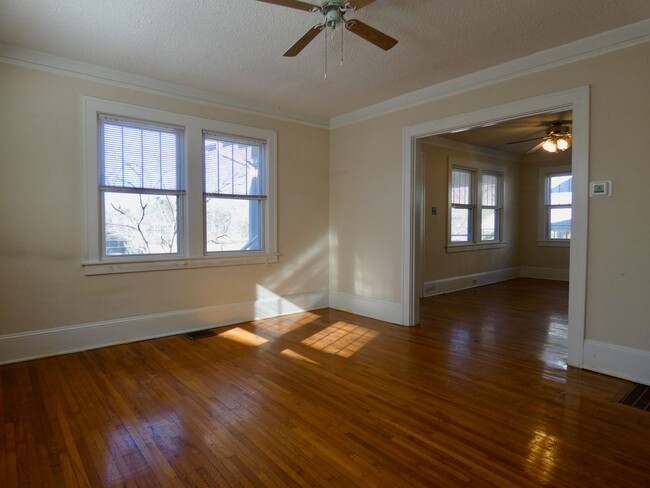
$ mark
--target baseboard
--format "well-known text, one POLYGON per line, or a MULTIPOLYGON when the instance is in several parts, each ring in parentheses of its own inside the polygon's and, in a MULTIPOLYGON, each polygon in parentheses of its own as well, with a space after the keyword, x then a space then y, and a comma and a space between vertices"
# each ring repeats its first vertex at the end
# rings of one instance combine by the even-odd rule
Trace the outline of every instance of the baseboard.
POLYGON ((425 282, 423 290, 423 296, 428 297, 494 283, 510 280, 520 277, 520 268, 514 267, 460 276, 425 282))
POLYGON ((569 268, 547 268, 543 267, 521 266, 521 277, 528 278, 562 281, 569 281, 569 268))
POLYGON ((0 364, 5 364, 136 341, 178 334, 196 330, 225 326, 248 321, 328 307, 328 292, 324 291, 299 294, 281 297, 268 292, 254 301, 140 316, 114 320, 48 329, 0 336, 0 364))
POLYGON ((583 364, 583 368, 594 371, 640 383, 650 386, 650 351, 643 350, 591 340, 585 340, 584 347, 583 364))
POLYGON ((390 302, 338 292, 330 291, 329 296, 329 304, 331 308, 348 312, 396 324, 402 324, 402 304, 390 302))

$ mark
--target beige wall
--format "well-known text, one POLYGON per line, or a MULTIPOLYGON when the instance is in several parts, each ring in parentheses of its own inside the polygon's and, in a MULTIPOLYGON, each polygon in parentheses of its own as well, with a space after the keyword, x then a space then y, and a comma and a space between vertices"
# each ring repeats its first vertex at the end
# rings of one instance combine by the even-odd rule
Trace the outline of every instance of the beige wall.
POLYGON ((590 180, 613 180, 613 197, 589 200, 586 338, 650 351, 650 325, 647 310, 647 285, 650 281, 650 227, 640 224, 650 167, 643 137, 649 130, 650 42, 578 62, 568 64, 338 128, 331 131, 260 116, 0 63, 0 320, 0 334, 6 334, 254 300, 258 284, 280 295, 329 290, 394 303, 401 302, 402 188, 403 128, 417 124, 580 86, 591 84, 590 180), (228 267, 84 277, 81 265, 83 244, 82 125, 80 96, 85 95, 274 130, 278 133, 278 239, 281 256, 279 264, 228 267), (611 138, 613 122, 617 137, 611 138))
POLYGON ((639 224, 639 216, 645 207, 646 188, 650 173, 644 135, 650 132, 648 109, 650 102, 650 42, 622 50, 554 68, 335 129, 331 135, 330 223, 332 235, 330 286, 332 290, 398 303, 401 299, 401 234, 403 129, 413 125, 584 85, 591 85, 590 180, 612 179, 614 192, 612 197, 590 201, 589 208, 586 338, 650 351, 650 325, 648 321, 647 291, 650 280, 650 227, 639 224), (619 129, 612 138, 612 123, 619 129))
POLYGON ((538 245, 540 220, 541 216, 540 207, 542 200, 540 193, 542 189, 540 178, 540 168, 571 165, 571 158, 557 158, 559 159, 531 160, 524 159, 520 166, 520 257, 520 265, 534 267, 561 269, 569 269, 569 247, 556 247, 542 246, 538 245))
POLYGON ((518 223, 518 199, 517 195, 518 163, 464 151, 423 143, 420 148, 423 155, 424 215, 423 283, 441 279, 491 271, 519 266, 518 223), (503 239, 506 247, 497 249, 486 249, 447 253, 448 199, 448 172, 449 158, 453 158, 498 166, 504 169, 504 208, 505 214, 503 239), (431 208, 435 206, 438 210, 436 215, 432 215, 431 208))
POLYGON ((0 293, 0 335, 135 316, 250 301, 255 299, 258 284, 279 295, 328 290, 328 206, 329 130, 322 129, 185 101, 181 99, 163 97, 7 64, 0 64, 0 293), (273 130, 278 133, 278 245, 281 256, 278 264, 237 266, 96 276, 84 276, 81 265, 83 252, 82 116, 81 99, 83 95, 273 130))

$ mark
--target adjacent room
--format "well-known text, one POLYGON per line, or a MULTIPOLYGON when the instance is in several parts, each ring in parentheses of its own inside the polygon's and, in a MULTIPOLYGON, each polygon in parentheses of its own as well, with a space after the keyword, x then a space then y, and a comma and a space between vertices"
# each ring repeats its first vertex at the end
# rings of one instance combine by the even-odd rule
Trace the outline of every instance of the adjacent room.
POLYGON ((196 1, 0 0, 0 487, 359 486, 413 487, 482 486, 650 486, 650 401, 649 238, 642 197, 650 167, 644 140, 650 129, 650 3, 644 0, 575 0, 564 5, 540 0, 206 0, 196 1))

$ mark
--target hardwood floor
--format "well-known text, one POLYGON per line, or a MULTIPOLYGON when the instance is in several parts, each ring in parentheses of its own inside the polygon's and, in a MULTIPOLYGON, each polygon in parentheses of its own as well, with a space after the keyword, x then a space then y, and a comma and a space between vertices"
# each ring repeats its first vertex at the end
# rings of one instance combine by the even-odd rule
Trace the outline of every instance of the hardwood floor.
POLYGON ((565 366, 567 287, 564 283, 521 279, 422 300, 422 326, 405 328, 333 310, 322 310, 215 330, 218 336, 191 342, 180 335, 0 367, 0 403, 0 487, 41 487, 328 486, 390 487, 477 486, 517 487, 536 486, 650 486, 650 414, 616 403, 632 387, 632 383, 565 366))

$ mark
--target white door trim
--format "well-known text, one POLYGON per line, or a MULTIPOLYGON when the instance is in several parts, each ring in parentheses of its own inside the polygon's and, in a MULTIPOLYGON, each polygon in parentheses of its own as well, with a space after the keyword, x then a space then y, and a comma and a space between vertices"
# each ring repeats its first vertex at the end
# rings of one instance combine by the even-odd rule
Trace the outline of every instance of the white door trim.
POLYGON ((420 138, 536 114, 555 111, 573 110, 573 135, 572 158, 573 182, 573 207, 572 240, 570 250, 569 316, 568 339, 568 365, 582 367, 585 332, 587 255, 589 152, 589 85, 568 90, 436 120, 404 128, 403 136, 403 181, 402 272, 402 325, 416 325, 419 320, 419 271, 421 265, 420 238, 421 191, 422 193, 420 158, 414 157, 418 154, 417 142, 420 138))

